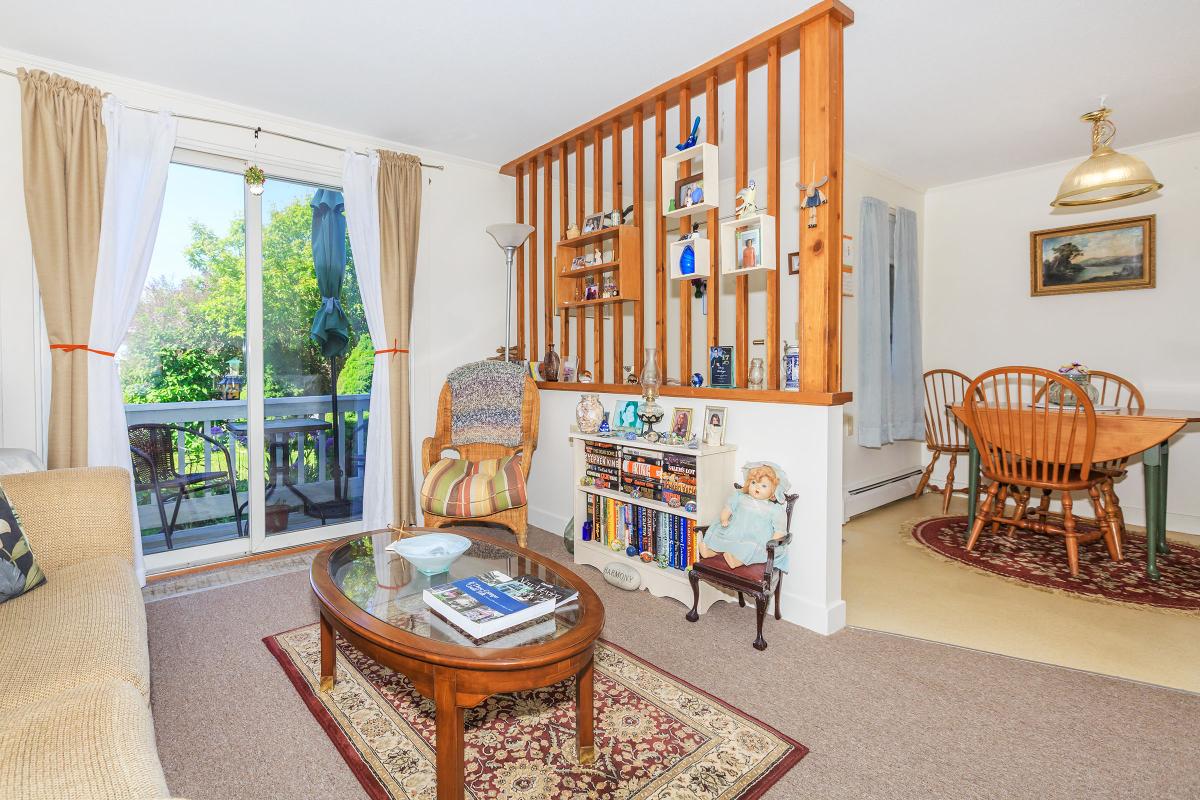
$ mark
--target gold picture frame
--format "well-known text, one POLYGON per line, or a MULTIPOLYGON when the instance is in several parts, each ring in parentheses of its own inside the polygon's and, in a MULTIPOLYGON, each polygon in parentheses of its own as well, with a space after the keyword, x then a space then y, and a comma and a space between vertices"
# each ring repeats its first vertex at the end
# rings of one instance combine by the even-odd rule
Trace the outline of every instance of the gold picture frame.
POLYGON ((1156 227, 1155 214, 1030 232, 1030 290, 1033 297, 1104 291, 1155 288, 1155 241, 1156 227))

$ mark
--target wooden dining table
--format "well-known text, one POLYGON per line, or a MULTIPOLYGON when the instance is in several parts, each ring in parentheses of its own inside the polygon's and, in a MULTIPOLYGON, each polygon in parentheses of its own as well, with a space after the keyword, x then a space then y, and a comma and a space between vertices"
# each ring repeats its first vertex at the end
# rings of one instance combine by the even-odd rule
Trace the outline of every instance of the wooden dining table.
MULTIPOLYGON (((1146 571, 1150 580, 1159 581, 1160 573, 1157 564, 1158 555, 1171 553, 1166 538, 1166 522, 1169 446, 1169 440, 1191 423, 1200 423, 1200 410, 1140 409, 1121 408, 1115 411, 1096 411, 1096 434, 1092 462, 1100 463, 1141 454, 1143 466, 1146 503, 1147 559, 1146 571)), ((969 459, 968 490, 968 524, 973 525, 977 506, 980 471, 979 451, 968 427, 969 459)), ((952 405, 949 410, 966 426, 964 406, 952 405)), ((1004 415, 1031 414, 1032 408, 999 410, 1004 415)))

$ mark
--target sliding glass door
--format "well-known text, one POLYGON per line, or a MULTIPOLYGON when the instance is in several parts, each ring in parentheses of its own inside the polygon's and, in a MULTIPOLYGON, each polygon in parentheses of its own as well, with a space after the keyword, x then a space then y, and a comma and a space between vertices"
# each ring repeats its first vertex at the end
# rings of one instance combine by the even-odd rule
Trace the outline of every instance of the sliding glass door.
POLYGON ((261 197, 246 190, 240 161, 179 150, 170 170, 161 226, 148 280, 127 340, 119 353, 144 550, 150 572, 346 535, 359 529, 373 350, 366 329, 338 187, 270 175, 261 197))

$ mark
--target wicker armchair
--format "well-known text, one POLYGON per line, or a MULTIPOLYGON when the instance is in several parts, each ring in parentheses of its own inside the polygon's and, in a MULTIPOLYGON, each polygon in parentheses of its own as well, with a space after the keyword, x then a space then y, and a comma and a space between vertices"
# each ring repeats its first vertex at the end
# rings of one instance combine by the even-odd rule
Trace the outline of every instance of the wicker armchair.
POLYGON ((486 443, 452 445, 452 395, 449 383, 444 385, 439 398, 435 434, 424 440, 422 448, 422 470, 427 479, 433 467, 443 461, 445 451, 453 451, 459 459, 473 464, 518 455, 519 475, 513 475, 521 482, 515 493, 521 499, 510 507, 491 513, 476 515, 448 516, 433 512, 426 491, 429 481, 422 487, 421 498, 424 523, 427 527, 440 527, 456 523, 490 523, 506 527, 515 534, 519 546, 525 547, 527 542, 527 505, 524 492, 538 438, 540 406, 539 392, 535 382, 526 375, 524 386, 522 405, 522 443, 515 447, 486 443))
POLYGON ((225 445, 210 436, 178 425, 162 424, 141 424, 128 427, 132 465, 136 490, 154 492, 168 551, 173 548, 172 538, 175 531, 182 500, 194 493, 228 486, 238 536, 244 536, 241 507, 239 503, 231 455, 225 445), (200 438, 207 442, 214 452, 218 452, 224 457, 225 469, 220 471, 180 473, 176 462, 177 456, 176 438, 179 433, 200 438), (173 498, 175 506, 168 520, 166 505, 173 498))

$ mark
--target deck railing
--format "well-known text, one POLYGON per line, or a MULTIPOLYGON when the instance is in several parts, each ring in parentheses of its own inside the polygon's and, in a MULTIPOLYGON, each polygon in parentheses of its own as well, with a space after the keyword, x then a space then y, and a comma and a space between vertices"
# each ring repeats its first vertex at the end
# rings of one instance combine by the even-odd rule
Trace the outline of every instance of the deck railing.
MULTIPOLYGON (((212 400, 204 401, 134 404, 125 405, 128 425, 155 423, 183 425, 201 424, 201 430, 224 444, 230 451, 235 476, 242 482, 248 478, 245 440, 230 432, 227 422, 246 420, 248 406, 245 400, 212 400)), ((338 409, 342 430, 349 433, 338 438, 338 451, 335 455, 328 452, 332 430, 320 431, 312 437, 297 436, 299 452, 295 456, 296 470, 292 477, 296 483, 322 482, 333 479, 332 460, 344 466, 347 462, 347 454, 353 457, 364 456, 366 449, 366 429, 356 422, 362 421, 369 407, 369 394, 338 395, 338 409), (302 467, 309 462, 308 455, 315 455, 315 474, 302 467), (352 414, 356 423, 352 428, 347 426, 347 419, 352 414)), ((331 399, 328 395, 268 398, 264 401, 264 414, 267 419, 309 417, 328 418, 332 410, 331 399)), ((202 455, 191 467, 211 472, 214 466, 214 449, 208 441, 199 440, 203 445, 202 455)), ((180 432, 177 436, 178 464, 190 463, 186 435, 180 432)), ((218 454, 216 467, 221 470, 224 466, 218 454)))

